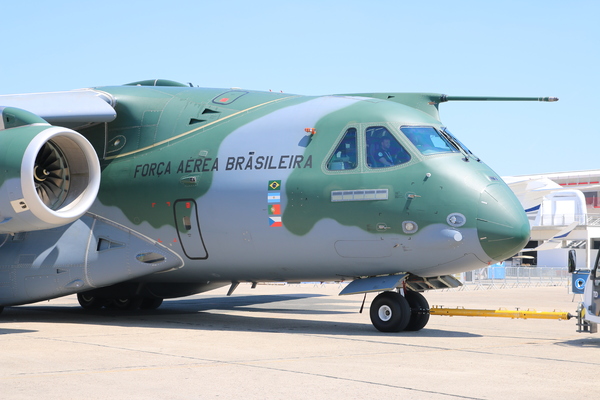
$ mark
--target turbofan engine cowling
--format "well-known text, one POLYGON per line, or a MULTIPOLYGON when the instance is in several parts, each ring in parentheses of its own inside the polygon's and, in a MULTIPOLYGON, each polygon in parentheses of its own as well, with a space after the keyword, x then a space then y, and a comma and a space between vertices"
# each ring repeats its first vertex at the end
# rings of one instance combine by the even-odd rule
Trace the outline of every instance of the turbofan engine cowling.
POLYGON ((0 109, 2 119, 0 123, 0 233, 12 233, 53 228, 73 222, 85 214, 95 200, 100 184, 100 167, 98 158, 92 145, 80 134, 68 128, 52 126, 38 116, 23 110, 8 107, 0 109))

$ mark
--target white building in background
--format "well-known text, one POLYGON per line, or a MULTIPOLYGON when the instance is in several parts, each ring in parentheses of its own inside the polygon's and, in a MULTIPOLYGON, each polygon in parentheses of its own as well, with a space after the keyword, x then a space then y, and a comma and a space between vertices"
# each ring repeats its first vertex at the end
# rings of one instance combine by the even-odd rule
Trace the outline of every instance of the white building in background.
POLYGON ((600 247, 600 170, 582 171, 508 177, 503 178, 515 193, 522 204, 528 215, 531 227, 531 241, 521 254, 524 258, 515 258, 515 262, 521 261, 523 265, 529 264, 541 267, 563 267, 567 265, 569 250, 575 250, 577 257, 576 269, 590 269, 600 247))

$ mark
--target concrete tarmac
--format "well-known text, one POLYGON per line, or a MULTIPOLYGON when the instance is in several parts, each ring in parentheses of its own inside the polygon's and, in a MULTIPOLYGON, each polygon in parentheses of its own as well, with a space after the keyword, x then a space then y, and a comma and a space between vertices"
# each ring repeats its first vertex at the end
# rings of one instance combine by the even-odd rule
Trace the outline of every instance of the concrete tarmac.
MULTIPOLYGON (((338 297, 339 284, 261 285, 254 289, 242 284, 231 297, 226 297, 226 288, 177 300, 166 300, 158 311, 120 312, 115 310, 83 311, 72 296, 32 305, 6 308, 0 318, 0 395, 2 399, 98 399, 115 398, 138 399, 333 399, 397 398, 408 399, 565 399, 597 396, 600 390, 600 334, 576 334, 575 318, 569 321, 433 316, 423 331, 390 334, 376 331, 369 322, 368 307, 375 294, 368 295, 364 313, 358 314, 363 295, 338 297)), ((575 312, 579 299, 562 286, 491 290, 436 291, 425 293, 430 304, 454 307, 497 309, 501 307, 575 312)))

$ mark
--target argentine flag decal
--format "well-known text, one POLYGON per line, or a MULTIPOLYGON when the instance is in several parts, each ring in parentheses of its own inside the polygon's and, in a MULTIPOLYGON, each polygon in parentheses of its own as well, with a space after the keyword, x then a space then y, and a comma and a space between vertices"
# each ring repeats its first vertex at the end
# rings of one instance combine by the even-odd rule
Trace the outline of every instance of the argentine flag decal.
POLYGON ((268 203, 280 203, 280 192, 274 192, 268 194, 268 203))

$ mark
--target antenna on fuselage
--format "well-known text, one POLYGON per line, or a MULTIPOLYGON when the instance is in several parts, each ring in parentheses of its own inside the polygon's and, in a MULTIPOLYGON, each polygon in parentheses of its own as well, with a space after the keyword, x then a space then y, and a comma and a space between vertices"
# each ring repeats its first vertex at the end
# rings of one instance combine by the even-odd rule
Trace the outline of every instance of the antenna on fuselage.
POLYGON ((451 101, 530 101, 551 102, 555 102, 559 100, 557 97, 501 97, 479 96, 455 96, 441 95, 440 98, 439 103, 451 101))

